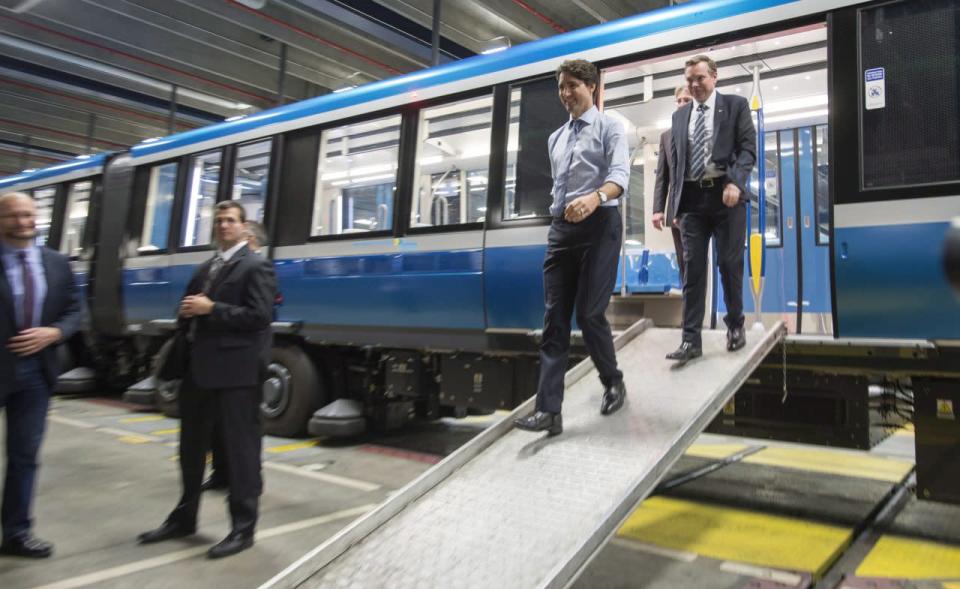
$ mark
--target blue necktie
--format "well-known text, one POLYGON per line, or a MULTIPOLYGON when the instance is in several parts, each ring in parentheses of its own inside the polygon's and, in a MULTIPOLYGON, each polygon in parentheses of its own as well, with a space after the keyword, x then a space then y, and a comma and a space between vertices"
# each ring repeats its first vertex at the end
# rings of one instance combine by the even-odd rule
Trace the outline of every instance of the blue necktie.
POLYGON ((706 124, 706 118, 705 114, 709 107, 705 104, 700 104, 697 108, 698 114, 695 123, 692 141, 690 173, 690 177, 694 180, 700 180, 705 174, 708 143, 707 139, 706 124))

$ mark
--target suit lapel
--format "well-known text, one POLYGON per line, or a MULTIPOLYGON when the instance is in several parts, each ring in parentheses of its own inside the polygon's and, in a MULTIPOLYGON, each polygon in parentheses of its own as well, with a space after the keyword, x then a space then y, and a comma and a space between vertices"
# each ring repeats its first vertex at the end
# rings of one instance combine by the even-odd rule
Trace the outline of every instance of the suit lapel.
POLYGON ((728 107, 726 97, 718 92, 716 92, 716 99, 715 106, 716 110, 714 114, 713 125, 713 146, 716 150, 718 131, 728 115, 728 107))
POLYGON ((688 139, 688 130, 693 101, 682 107, 674 113, 673 136, 673 145, 675 146, 676 162, 676 172, 677 178, 683 178, 685 175, 686 158, 688 139))
POLYGON ((13 328, 15 334, 17 332, 16 325, 16 313, 12 288, 8 280, 3 256, 0 256, 0 305, 8 310, 5 314, 13 328))
POLYGON ((52 303, 52 298, 51 294, 57 286, 53 272, 51 255, 52 251, 42 246, 40 249, 42 263, 46 285, 46 295, 43 302, 41 310, 40 325, 46 325, 47 319, 50 315, 50 306, 52 303))
POLYGON ((215 293, 220 286, 239 263, 247 254, 249 250, 248 246, 245 246, 236 252, 231 257, 218 272, 214 279, 210 289, 210 294, 215 293))

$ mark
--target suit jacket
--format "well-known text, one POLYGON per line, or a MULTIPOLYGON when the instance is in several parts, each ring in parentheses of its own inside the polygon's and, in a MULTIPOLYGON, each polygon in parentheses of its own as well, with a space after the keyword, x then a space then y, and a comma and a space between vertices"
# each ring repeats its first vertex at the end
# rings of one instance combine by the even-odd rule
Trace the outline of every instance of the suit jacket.
MULTIPOLYGON (((743 96, 727 95, 717 92, 713 125, 713 147, 711 158, 715 165, 726 172, 721 180, 721 184, 734 183, 741 191, 741 200, 746 201, 750 199, 749 182, 750 174, 756 161, 756 133, 750 113, 748 102, 743 96)), ((686 174, 688 138, 688 128, 695 101, 692 101, 674 112, 672 119, 672 145, 673 170, 676 178, 682 180, 686 174)), ((678 208, 684 182, 676 181, 670 187, 670 196, 674 203, 674 211, 678 208)))
MULTIPOLYGON (((81 320, 81 305, 78 292, 68 258, 60 253, 45 247, 41 247, 41 256, 47 287, 41 313, 40 326, 60 328, 62 335, 61 341, 67 341, 79 328, 81 320)), ((3 316, 0 320, 0 339, 3 343, 0 352, 0 387, 15 387, 15 367, 20 358, 8 350, 7 344, 10 339, 19 333, 14 306, 13 291, 7 277, 2 257, 0 257, 0 306, 3 316)), ((59 375, 56 346, 50 345, 38 354, 44 376, 49 386, 53 387, 59 375)))
MULTIPOLYGON (((271 342, 271 325, 276 287, 275 273, 269 261, 243 247, 234 254, 219 271, 206 295, 215 303, 211 314, 196 318, 197 324, 189 351, 189 370, 195 384, 202 389, 242 388, 261 385, 260 375, 264 373, 271 342)), ((212 258, 198 267, 188 285, 185 295, 199 294, 208 274, 212 258)), ((181 329, 189 329, 190 319, 180 318, 181 329)))
POLYGON ((672 189, 677 177, 675 171, 675 161, 671 154, 673 146, 672 135, 672 130, 668 130, 661 133, 658 154, 654 192, 653 213, 665 213, 665 226, 671 227, 677 208, 677 197, 670 198, 668 203, 668 196, 673 193, 672 189))

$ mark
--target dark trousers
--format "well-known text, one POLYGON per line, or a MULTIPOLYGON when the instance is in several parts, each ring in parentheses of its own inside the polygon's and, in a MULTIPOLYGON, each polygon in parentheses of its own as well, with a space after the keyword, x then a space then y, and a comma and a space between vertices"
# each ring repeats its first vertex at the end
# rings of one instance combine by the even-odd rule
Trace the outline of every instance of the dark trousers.
POLYGON ((38 465, 38 456, 44 433, 50 397, 50 390, 37 357, 17 360, 15 380, 12 387, 0 391, 0 406, 6 409, 6 469, 0 518, 4 540, 20 537, 30 532, 32 523, 30 515, 38 465))
POLYGON ((722 201, 722 187, 719 182, 711 188, 701 188, 695 183, 684 182, 679 214, 685 267, 683 286, 683 341, 689 342, 698 347, 702 346, 701 331, 704 318, 708 263, 708 247, 711 236, 715 238, 715 245, 727 313, 724 320, 728 328, 742 327, 744 322, 742 298, 746 217, 746 206, 742 202, 734 207, 726 207, 722 201))
POLYGON ((683 254, 682 236, 679 227, 671 225, 671 232, 676 251, 680 280, 682 286, 685 272, 685 266, 683 254))
POLYGON ((218 433, 226 463, 229 492, 229 507, 233 530, 253 534, 257 520, 259 497, 262 491, 261 464, 261 429, 259 421, 260 387, 233 389, 199 389, 189 376, 184 379, 178 399, 181 417, 180 454, 183 494, 178 504, 168 519, 189 528, 195 528, 207 453, 210 449, 214 431, 218 433))
POLYGON ((545 313, 543 337, 540 347, 540 374, 536 404, 537 410, 557 413, 561 411, 564 389, 564 376, 567 369, 570 342, 571 318, 575 308, 577 323, 581 330, 589 353, 605 386, 609 386, 622 380, 622 373, 618 370, 611 332, 605 314, 615 283, 620 250, 622 225, 618 207, 600 207, 583 222, 575 224, 559 219, 554 220, 549 231, 548 244, 544 265, 545 313))

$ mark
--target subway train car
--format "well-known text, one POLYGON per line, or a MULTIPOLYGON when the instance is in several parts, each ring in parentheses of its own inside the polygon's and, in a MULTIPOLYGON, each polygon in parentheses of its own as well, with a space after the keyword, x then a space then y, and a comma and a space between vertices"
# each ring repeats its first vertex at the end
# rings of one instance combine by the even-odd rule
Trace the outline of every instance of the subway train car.
MULTIPOLYGON (((668 128, 685 58, 706 51, 720 65, 718 91, 752 97, 765 142, 763 177, 756 175, 751 222, 766 242, 759 321, 787 320, 792 331, 831 341, 919 342, 947 351, 960 340, 960 307, 943 274, 941 241, 960 206, 960 103, 956 1, 705 0, 662 9, 278 108, 181 134, 145 141, 129 150, 4 179, 0 188, 32 190, 38 199, 54 193, 48 245, 64 249, 64 228, 75 216, 69 196, 77 181, 90 183, 90 217, 78 251, 78 274, 89 268, 87 343, 104 370, 141 377, 172 326, 177 302, 194 267, 210 255, 214 203, 230 198, 242 202, 249 218, 265 222, 282 295, 262 409, 269 433, 337 434, 358 433, 370 424, 388 428, 419 416, 513 407, 536 390, 537 340, 543 313, 542 267, 551 200, 546 138, 568 118, 557 97, 554 69, 565 58, 589 58, 603 69, 597 102, 626 126, 631 146, 631 187, 622 207, 626 238, 614 302, 640 301, 646 309, 674 309, 657 317, 664 324, 677 319, 679 278, 671 237, 649 226, 659 135, 668 128)), ((748 313, 754 313, 748 282, 744 283, 748 313)), ((724 312, 716 292, 712 320, 724 312)), ((161 386, 169 406, 175 389, 161 386)))

